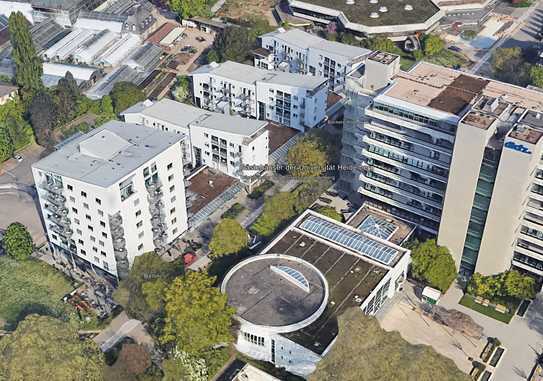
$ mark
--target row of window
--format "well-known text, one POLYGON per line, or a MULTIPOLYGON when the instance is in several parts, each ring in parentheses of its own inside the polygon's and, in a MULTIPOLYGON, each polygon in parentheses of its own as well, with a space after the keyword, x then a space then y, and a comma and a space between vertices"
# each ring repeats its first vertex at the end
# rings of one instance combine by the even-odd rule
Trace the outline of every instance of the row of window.
POLYGON ((265 345, 265 341, 264 337, 257 336, 246 332, 242 332, 243 336, 243 337, 246 341, 259 346, 263 346, 265 345))

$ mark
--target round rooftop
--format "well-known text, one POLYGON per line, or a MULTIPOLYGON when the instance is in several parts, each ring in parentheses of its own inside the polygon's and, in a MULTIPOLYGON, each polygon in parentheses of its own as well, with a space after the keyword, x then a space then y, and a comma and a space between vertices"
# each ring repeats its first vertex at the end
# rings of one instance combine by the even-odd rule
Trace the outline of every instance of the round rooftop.
POLYGON ((328 296, 328 286, 324 275, 313 265, 299 258, 280 254, 268 254, 251 257, 240 263, 230 270, 223 281, 221 289, 228 297, 228 304, 236 309, 236 317, 242 323, 263 327, 273 330, 278 333, 291 332, 302 328, 314 322, 322 313, 326 307, 328 296))

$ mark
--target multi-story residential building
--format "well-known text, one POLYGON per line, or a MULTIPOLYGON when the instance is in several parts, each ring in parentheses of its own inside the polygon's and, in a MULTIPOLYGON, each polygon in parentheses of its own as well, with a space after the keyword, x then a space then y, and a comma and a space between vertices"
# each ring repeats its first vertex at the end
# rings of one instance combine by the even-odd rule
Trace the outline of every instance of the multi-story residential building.
POLYGON ((48 239, 54 252, 64 255, 80 267, 93 269, 120 279, 125 277, 135 257, 149 251, 162 249, 187 229, 187 216, 181 144, 185 136, 181 134, 169 133, 134 124, 112 121, 86 134, 68 141, 57 150, 33 165, 32 169, 48 239))
POLYGON ((295 28, 287 30, 280 28, 275 31, 263 35, 259 37, 261 49, 256 50, 254 61, 256 67, 272 70, 285 70, 292 73, 298 73, 327 78, 331 89, 338 90, 343 89, 346 75, 351 73, 362 65, 371 51, 363 48, 324 39, 314 35, 295 28))
POLYGON ((349 104, 345 112, 342 161, 351 170, 342 172, 341 185, 356 192, 377 206, 418 224, 423 229, 438 236, 438 243, 449 248, 461 272, 468 275, 475 271, 485 274, 501 272, 512 266, 543 278, 543 192, 541 152, 543 144, 543 93, 471 75, 423 62, 408 72, 400 72, 398 56, 377 52, 367 59, 364 78, 348 77, 349 104))
POLYGON ((246 182, 251 182, 252 178, 263 170, 264 166, 268 164, 268 137, 267 122, 242 118, 208 111, 168 99, 163 99, 154 103, 148 100, 137 104, 121 113, 126 122, 139 124, 169 132, 173 132, 187 136, 183 143, 183 160, 185 164, 194 168, 204 165, 246 182))
POLYGON ((312 128, 322 123, 326 116, 327 84, 327 79, 323 77, 314 77, 296 74, 265 70, 231 61, 218 64, 214 62, 197 69, 190 74, 192 81, 192 92, 195 104, 199 107, 213 111, 235 114, 245 117, 250 117, 262 120, 270 120, 302 131, 307 128, 312 128))

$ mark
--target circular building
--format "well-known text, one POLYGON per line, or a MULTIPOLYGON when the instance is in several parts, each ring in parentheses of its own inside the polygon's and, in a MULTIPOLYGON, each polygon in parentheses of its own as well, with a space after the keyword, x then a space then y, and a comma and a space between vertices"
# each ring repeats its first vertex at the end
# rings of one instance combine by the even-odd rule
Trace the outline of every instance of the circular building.
POLYGON ((232 268, 226 276, 222 284, 221 290, 228 295, 228 304, 236 309, 236 317, 241 325, 241 334, 250 332, 264 342, 266 335, 293 332, 309 325, 319 318, 325 309, 328 301, 328 285, 325 277, 317 268, 305 260, 292 256, 277 254, 266 254, 249 258, 232 268))

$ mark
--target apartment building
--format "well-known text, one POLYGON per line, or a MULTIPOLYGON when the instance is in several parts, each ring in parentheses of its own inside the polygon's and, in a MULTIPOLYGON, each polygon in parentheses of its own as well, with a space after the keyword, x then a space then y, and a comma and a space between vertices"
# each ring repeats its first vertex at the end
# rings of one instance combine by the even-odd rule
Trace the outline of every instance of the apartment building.
POLYGON ((64 255, 78 267, 108 274, 118 279, 125 278, 134 258, 148 251, 159 250, 187 230, 187 214, 185 202, 185 186, 181 145, 185 135, 166 132, 134 124, 111 121, 84 135, 68 141, 48 156, 33 165, 32 170, 48 239, 54 252, 64 255))
POLYGON ((258 120, 245 119, 233 116, 212 112, 168 99, 163 99, 154 103, 148 100, 137 104, 121 113, 126 122, 138 124, 168 132, 182 134, 187 137, 183 142, 183 160, 185 164, 194 168, 205 165, 248 183, 262 171, 263 166, 268 164, 268 138, 267 122, 258 120))
POLYGON ((543 127, 543 93, 467 74, 427 63, 420 63, 408 72, 401 72, 398 67, 399 59, 393 55, 377 52, 367 59, 364 76, 347 78, 349 103, 345 113, 342 162, 348 169, 342 172, 341 183, 345 189, 355 191, 374 205, 418 224, 420 228, 437 235, 439 244, 449 248, 461 273, 468 275, 475 271, 485 274, 493 274, 513 267, 543 278, 543 165, 541 158, 543 127))
POLYGON ((362 65, 371 51, 363 48, 324 39, 312 34, 294 28, 287 30, 280 28, 275 31, 263 35, 259 37, 261 49, 255 51, 254 63, 256 67, 272 70, 278 70, 327 78, 331 89, 340 90, 344 89, 346 75, 351 73, 362 65))
POLYGON ((230 61, 222 63, 213 63, 198 68, 190 74, 192 81, 192 92, 195 105, 208 110, 264 120, 270 120, 301 131, 318 126, 326 118, 327 84, 327 79, 323 77, 316 77, 266 70, 230 61))

